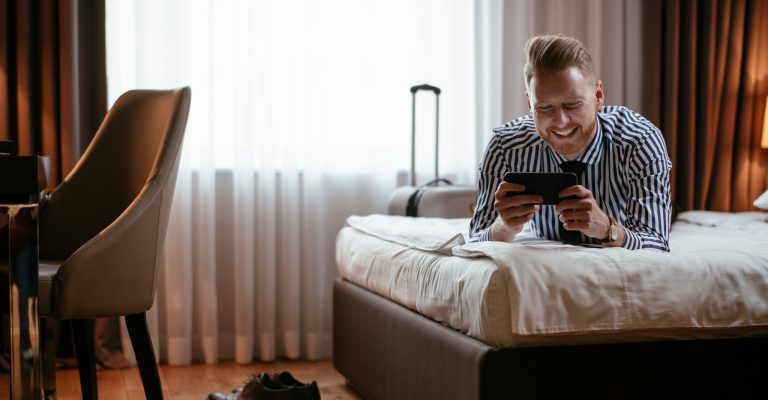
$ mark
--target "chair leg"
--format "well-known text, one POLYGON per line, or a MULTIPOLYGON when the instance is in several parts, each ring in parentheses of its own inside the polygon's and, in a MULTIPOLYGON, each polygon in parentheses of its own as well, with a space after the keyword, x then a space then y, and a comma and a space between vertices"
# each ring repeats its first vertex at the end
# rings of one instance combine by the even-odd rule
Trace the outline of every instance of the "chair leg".
POLYGON ((56 399, 56 350, 55 341, 56 331, 55 327, 56 323, 52 318, 40 318, 41 344, 40 348, 41 352, 42 372, 44 399, 56 399))
POLYGON ((71 320, 72 328, 72 332, 76 355, 80 380, 82 395, 83 400, 90 399, 98 399, 97 381, 96 374, 96 364, 94 342, 94 319, 75 319, 71 320))
POLYGON ((147 325, 145 312, 125 316, 125 320, 138 365, 147 400, 163 399, 163 395, 158 368, 152 344, 147 325))

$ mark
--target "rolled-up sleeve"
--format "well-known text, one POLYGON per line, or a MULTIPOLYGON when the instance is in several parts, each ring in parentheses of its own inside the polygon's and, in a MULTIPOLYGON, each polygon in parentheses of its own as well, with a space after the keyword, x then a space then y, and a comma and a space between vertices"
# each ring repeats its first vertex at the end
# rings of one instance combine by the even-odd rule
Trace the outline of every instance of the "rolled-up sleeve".
POLYGON ((650 248, 669 252, 669 233, 671 221, 671 210, 670 171, 672 167, 660 132, 656 131, 649 135, 645 144, 636 148, 631 158, 628 166, 629 178, 629 196, 623 225, 625 229, 626 238, 623 247, 630 249, 650 248))
POLYGON ((479 167, 478 194, 476 205, 473 217, 470 223, 470 241, 474 242, 491 240, 490 228, 497 216, 494 206, 496 189, 500 183, 503 175, 507 168, 508 162, 505 158, 503 150, 498 139, 498 135, 494 134, 486 148, 482 161, 479 167))

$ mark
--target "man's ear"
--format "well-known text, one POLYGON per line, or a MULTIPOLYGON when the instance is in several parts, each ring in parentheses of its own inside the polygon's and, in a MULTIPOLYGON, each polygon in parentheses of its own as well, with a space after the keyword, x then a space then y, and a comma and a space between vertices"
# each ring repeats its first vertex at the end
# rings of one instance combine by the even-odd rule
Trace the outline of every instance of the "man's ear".
POLYGON ((527 104, 529 111, 533 111, 531 109, 531 102, 529 93, 526 91, 525 93, 527 101, 527 104))
POLYGON ((597 110, 595 110, 599 112, 604 103, 604 95, 603 86, 601 80, 596 80, 595 85, 595 93, 597 110))

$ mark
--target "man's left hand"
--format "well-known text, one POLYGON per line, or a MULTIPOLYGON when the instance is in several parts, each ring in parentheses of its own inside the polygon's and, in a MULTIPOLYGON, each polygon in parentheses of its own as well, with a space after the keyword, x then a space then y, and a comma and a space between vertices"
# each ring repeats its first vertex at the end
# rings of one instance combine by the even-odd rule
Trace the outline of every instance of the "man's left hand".
POLYGON ((606 238, 610 227, 611 221, 607 214, 598 207, 592 192, 582 185, 575 185, 567 188, 560 192, 559 195, 562 200, 556 205, 555 209, 559 216, 560 221, 563 222, 565 229, 571 231, 580 231, 587 236, 601 240, 606 238))

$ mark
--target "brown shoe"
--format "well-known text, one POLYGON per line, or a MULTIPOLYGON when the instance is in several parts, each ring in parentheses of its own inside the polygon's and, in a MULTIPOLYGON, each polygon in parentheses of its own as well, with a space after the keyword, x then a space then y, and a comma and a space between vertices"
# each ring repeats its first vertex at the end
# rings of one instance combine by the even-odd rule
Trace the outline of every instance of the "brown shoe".
MULTIPOLYGON (((295 400, 292 388, 283 387, 272 381, 268 374, 263 373, 255 376, 245 384, 236 400, 295 400)), ((228 400, 234 400, 232 399, 225 399, 228 400)))
POLYGON ((317 385, 315 381, 308 384, 301 382, 296 379, 287 371, 281 372, 270 375, 270 380, 279 387, 294 388, 294 395, 293 399, 298 400, 320 400, 320 393, 317 385))
POLYGON ((320 400, 320 393, 316 383, 306 384, 298 381, 286 372, 270 375, 264 373, 259 375, 255 375, 245 383, 244 387, 234 388, 231 393, 219 392, 212 393, 208 396, 208 400, 320 400))
POLYGON ((212 393, 208 395, 208 400, 245 400, 242 394, 244 387, 248 385, 253 380, 259 379, 255 374, 249 379, 244 382, 245 385, 234 389, 230 392, 225 392, 217 391, 212 393))

